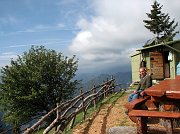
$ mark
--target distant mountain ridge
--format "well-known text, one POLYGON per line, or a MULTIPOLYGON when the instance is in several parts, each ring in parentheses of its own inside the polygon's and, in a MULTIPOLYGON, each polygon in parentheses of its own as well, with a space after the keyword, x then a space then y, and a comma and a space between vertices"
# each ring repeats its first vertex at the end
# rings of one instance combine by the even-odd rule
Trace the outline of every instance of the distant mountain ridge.
MULTIPOLYGON (((115 83, 117 84, 121 84, 122 89, 123 88, 126 88, 128 84, 130 84, 132 82, 132 78, 130 70, 129 72, 119 72, 112 74, 95 74, 87 73, 81 74, 76 76, 75 79, 81 80, 81 84, 80 82, 79 88, 82 87, 85 91, 86 89, 86 91, 91 89, 94 84, 96 86, 101 84, 105 82, 104 81, 110 80, 113 75, 114 80, 115 78, 115 83)), ((1 75, 2 75, 0 71, 0 83, 1 81, 1 75)))
POLYGON ((106 82, 108 78, 109 81, 113 75, 113 78, 115 78, 115 83, 117 84, 121 84, 122 89, 123 88, 126 88, 128 84, 129 85, 131 83, 132 79, 131 72, 117 72, 117 73, 110 75, 112 74, 102 74, 98 75, 92 74, 83 74, 77 77, 76 79, 81 80, 82 80, 81 85, 80 83, 80 87, 82 87, 82 89, 86 91, 91 89, 94 84, 96 86, 102 84, 105 80, 106 82))
MULTIPOLYGON (((110 80, 113 75, 113 78, 115 78, 115 84, 121 84, 122 89, 123 88, 126 88, 127 84, 131 83, 131 72, 118 72, 111 75, 112 74, 98 74, 100 75, 94 74, 82 74, 78 76, 76 76, 76 79, 81 80, 82 80, 81 84, 78 86, 82 87, 83 91, 86 91, 91 89, 93 85, 97 86, 103 83, 104 83, 104 81, 110 80)), ((6 126, 2 121, 1 122, 3 113, 1 111, 0 114, 0 127, 2 124, 2 128, 6 129, 10 127, 8 126, 6 126)), ((74 95, 76 95, 80 94, 77 92, 78 93, 74 95)))

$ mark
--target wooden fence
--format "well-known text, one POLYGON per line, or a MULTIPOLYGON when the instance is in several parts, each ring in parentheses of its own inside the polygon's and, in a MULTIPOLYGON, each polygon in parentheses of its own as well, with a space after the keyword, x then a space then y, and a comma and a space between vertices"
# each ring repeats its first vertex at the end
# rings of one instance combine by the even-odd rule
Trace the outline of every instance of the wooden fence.
POLYGON ((83 117, 85 121, 85 119, 86 113, 88 108, 91 104, 94 105, 94 109, 95 108, 98 101, 103 98, 107 97, 107 95, 113 92, 114 92, 115 87, 115 83, 113 78, 112 76, 111 80, 108 80, 102 84, 98 86, 92 86, 94 87, 90 90, 85 92, 84 93, 81 89, 80 94, 71 100, 68 101, 60 104, 57 104, 57 107, 52 110, 45 115, 37 122, 31 127, 26 129, 26 131, 24 131, 24 134, 28 134, 32 133, 36 130, 45 122, 46 122, 49 117, 50 116, 56 112, 56 117, 52 123, 47 127, 44 130, 43 134, 47 134, 49 132, 54 128, 55 128, 55 134, 61 134, 70 123, 70 128, 72 128, 74 124, 76 117, 76 115, 80 113, 81 112, 83 112, 83 117))

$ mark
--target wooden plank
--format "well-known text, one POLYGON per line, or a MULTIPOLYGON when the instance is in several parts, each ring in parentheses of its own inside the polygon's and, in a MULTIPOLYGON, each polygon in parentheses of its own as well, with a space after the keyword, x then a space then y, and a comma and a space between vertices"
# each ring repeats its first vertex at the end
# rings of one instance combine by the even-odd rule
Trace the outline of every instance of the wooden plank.
POLYGON ((180 119, 180 112, 166 112, 154 111, 140 110, 131 110, 128 114, 129 116, 142 117, 154 117, 163 118, 167 118, 180 119))
MULTIPOLYGON (((141 98, 133 100, 133 101, 128 103, 123 106, 127 109, 128 109, 128 112, 132 110, 133 109, 137 109, 141 107, 144 102, 145 104, 145 101, 151 98, 150 96, 146 96, 143 98, 141 98)), ((134 122, 136 122, 136 117, 130 117, 130 119, 134 122)))
POLYGON ((178 99, 180 99, 180 91, 166 91, 166 94, 167 98, 178 99))
POLYGON ((180 99, 180 77, 177 76, 176 79, 167 79, 162 81, 158 84, 148 88, 148 89, 145 90, 146 94, 147 94, 154 97, 155 96, 160 97, 165 96, 166 98, 175 99, 180 99))
POLYGON ((123 106, 129 110, 131 110, 137 106, 141 105, 143 103, 147 100, 150 99, 150 96, 144 96, 144 98, 141 98, 133 100, 133 101, 126 104, 123 106))
POLYGON ((136 120, 137 130, 137 134, 146 134, 147 132, 147 118, 149 117, 164 118, 166 119, 166 124, 165 129, 166 127, 166 133, 169 134, 173 134, 173 126, 172 119, 180 119, 180 114, 178 111, 177 113, 173 112, 163 112, 155 111, 139 110, 132 110, 127 114, 131 117, 137 117, 136 120))
POLYGON ((144 90, 146 94, 151 95, 149 96, 154 96, 161 97, 165 95, 165 91, 159 90, 157 88, 155 92, 154 89, 155 88, 149 88, 145 90, 144 90))

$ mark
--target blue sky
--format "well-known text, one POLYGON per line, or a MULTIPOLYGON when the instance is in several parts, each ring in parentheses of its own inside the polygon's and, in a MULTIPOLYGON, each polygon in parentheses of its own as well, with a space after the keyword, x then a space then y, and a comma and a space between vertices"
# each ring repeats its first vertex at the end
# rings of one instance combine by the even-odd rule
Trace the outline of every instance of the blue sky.
MULTIPOLYGON (((150 10, 153 0, 147 1, 143 0, 72 0, 0 0, 0 67, 9 64, 11 58, 16 59, 17 55, 21 55, 24 51, 28 51, 31 45, 44 45, 46 48, 55 50, 62 53, 67 56, 71 56, 75 54, 79 60, 79 72, 86 72, 121 71, 121 70, 125 71, 130 70, 130 55, 134 52, 136 48, 140 48, 148 39, 153 38, 153 35, 144 27, 143 20, 147 18, 146 13, 151 11, 150 10)), ((180 23, 180 7, 179 9, 180 1, 178 0, 172 0, 170 3, 165 0, 158 0, 163 6, 163 10, 165 13, 169 13, 170 17, 180 23)), ((180 31, 180 26, 175 30, 180 31)), ((175 39, 180 39, 178 34, 175 39)))

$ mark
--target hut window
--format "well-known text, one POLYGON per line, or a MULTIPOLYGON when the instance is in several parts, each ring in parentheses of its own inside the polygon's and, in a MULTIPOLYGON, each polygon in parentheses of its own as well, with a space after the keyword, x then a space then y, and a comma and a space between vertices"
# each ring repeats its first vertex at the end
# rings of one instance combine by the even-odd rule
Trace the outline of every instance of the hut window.
POLYGON ((171 61, 172 61, 172 56, 173 58, 172 53, 170 50, 168 57, 168 60, 171 61))

